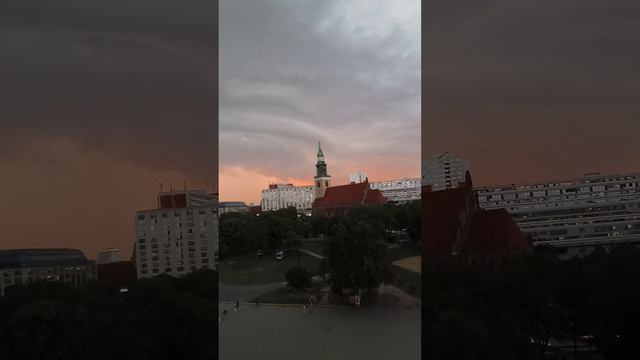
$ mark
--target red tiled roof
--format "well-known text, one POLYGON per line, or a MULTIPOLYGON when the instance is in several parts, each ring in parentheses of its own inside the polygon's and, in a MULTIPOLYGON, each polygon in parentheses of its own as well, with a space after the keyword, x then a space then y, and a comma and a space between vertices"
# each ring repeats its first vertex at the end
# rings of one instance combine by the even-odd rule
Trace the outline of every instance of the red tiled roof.
POLYGON ((319 207, 351 206, 363 204, 365 190, 368 186, 368 183, 364 182, 365 183, 360 183, 335 186, 327 188, 324 197, 315 199, 313 206, 314 208, 319 207))
POLYGON ((386 199, 382 193, 379 189, 369 189, 366 194, 366 197, 364 203, 366 205, 373 205, 382 204, 386 203, 386 199))
POLYGON ((468 254, 482 254, 486 253, 495 254, 507 254, 525 252, 531 249, 531 245, 526 239, 506 209, 496 209, 494 210, 480 211, 474 214, 471 225, 468 239, 464 246, 464 252, 468 254))

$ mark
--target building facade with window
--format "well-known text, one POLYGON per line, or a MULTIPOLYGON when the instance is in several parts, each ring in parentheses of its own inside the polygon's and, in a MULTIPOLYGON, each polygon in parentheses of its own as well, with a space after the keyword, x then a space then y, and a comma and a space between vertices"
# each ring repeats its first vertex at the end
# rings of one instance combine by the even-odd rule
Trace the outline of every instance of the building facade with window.
POLYGON ((96 265, 85 257, 82 251, 74 249, 14 249, 10 250, 0 250, 0 295, 4 296, 6 287, 37 281, 58 281, 77 286, 91 280, 96 279, 96 265))
POLYGON ((466 174, 470 169, 469 161, 458 158, 447 152, 443 152, 433 155, 428 159, 423 161, 422 166, 422 185, 429 185, 433 191, 436 191, 458 187, 459 183, 464 183, 466 174))
POLYGON ((410 201, 421 200, 421 178, 403 178, 394 180, 371 182, 370 185, 371 189, 376 189, 381 191, 384 196, 389 202, 402 203, 410 201))
POLYGON ((243 202, 220 202, 218 206, 219 215, 221 215, 227 213, 237 212, 242 213, 248 213, 249 211, 249 207, 243 202))
POLYGON ((218 250, 218 200, 216 194, 209 194, 203 190, 189 190, 183 191, 158 194, 158 209, 138 211, 135 220, 135 234, 136 238, 134 246, 136 271, 138 278, 152 277, 161 274, 167 274, 173 276, 180 276, 198 269, 207 268, 215 268, 218 250))
POLYGON ((313 185, 303 186, 295 186, 292 184, 271 184, 268 189, 261 190, 261 211, 272 211, 282 209, 293 206, 300 212, 307 212, 311 210, 314 198, 314 189, 313 185))
POLYGON ((477 188, 480 206, 486 209, 505 208, 514 218, 522 231, 533 239, 535 245, 550 245, 560 247, 586 246, 640 242, 640 173, 617 175, 603 175, 594 172, 581 178, 515 185, 483 187, 477 188))

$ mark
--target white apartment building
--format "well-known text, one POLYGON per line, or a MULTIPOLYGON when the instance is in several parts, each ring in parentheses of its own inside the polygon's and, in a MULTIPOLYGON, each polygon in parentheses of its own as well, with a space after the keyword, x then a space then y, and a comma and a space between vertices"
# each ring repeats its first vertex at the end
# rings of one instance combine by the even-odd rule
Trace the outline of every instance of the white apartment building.
POLYGON ((222 214, 235 212, 240 213, 248 213, 249 211, 249 207, 243 202, 220 202, 218 206, 219 215, 223 215, 222 214))
POLYGON ((465 181, 465 177, 470 168, 469 162, 465 160, 456 157, 447 152, 442 152, 431 156, 430 159, 424 160, 422 164, 422 185, 431 185, 433 191, 436 191, 458 187, 458 184, 465 181))
POLYGON ((119 248, 108 248, 110 249, 105 249, 98 251, 96 263, 98 265, 108 264, 117 262, 121 261, 120 250, 119 248))
POLYGON ((400 203, 409 201, 420 200, 421 198, 421 178, 403 178, 401 179, 397 179, 385 181, 371 182, 370 185, 371 188, 380 190, 385 197, 390 202, 396 202, 400 203))
POLYGON ((610 244, 636 242, 640 241, 640 173, 621 175, 601 175, 597 173, 575 179, 516 185, 484 187, 477 188, 480 206, 485 209, 506 208, 512 215, 523 232, 532 237, 535 245, 551 245, 561 247, 573 247, 610 244))
POLYGON ((313 185, 301 186, 295 186, 291 184, 271 184, 268 189, 261 190, 261 207, 262 211, 272 211, 286 208, 291 206, 295 207, 300 212, 310 212, 315 197, 313 185))
POLYGON ((361 183, 368 179, 366 172, 358 171, 349 175, 349 183, 361 183))
POLYGON ((138 278, 150 277, 162 274, 167 274, 173 276, 180 276, 195 270, 203 268, 215 268, 218 246, 218 214, 217 195, 212 195, 203 190, 189 190, 158 194, 158 205, 157 209, 138 211, 135 220, 135 234, 136 238, 134 246, 136 269, 138 278))

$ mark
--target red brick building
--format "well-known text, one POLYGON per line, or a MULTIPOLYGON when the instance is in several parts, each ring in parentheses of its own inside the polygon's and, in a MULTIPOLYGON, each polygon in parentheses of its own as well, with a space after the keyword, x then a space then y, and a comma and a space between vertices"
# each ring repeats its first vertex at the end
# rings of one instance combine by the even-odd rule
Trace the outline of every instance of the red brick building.
POLYGON ((422 252, 424 257, 441 257, 462 256, 462 261, 469 262, 488 261, 492 258, 531 251, 531 244, 524 236, 510 215, 503 209, 487 211, 480 209, 477 193, 473 189, 473 183, 470 175, 467 171, 465 182, 459 184, 458 188, 436 191, 431 191, 430 187, 422 186, 422 252))
POLYGON ((383 204, 387 202, 384 196, 378 189, 371 189, 368 180, 364 182, 330 187, 326 189, 324 196, 315 199, 312 208, 313 215, 330 217, 340 215, 346 215, 352 208, 360 206, 369 206, 383 204))

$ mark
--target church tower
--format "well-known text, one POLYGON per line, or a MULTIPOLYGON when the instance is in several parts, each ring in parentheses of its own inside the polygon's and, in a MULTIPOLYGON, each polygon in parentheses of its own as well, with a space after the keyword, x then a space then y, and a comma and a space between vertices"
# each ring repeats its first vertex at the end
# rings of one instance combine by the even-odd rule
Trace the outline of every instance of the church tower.
POLYGON ((324 159, 324 155, 321 148, 320 143, 318 143, 318 148, 316 168, 316 175, 314 178, 314 182, 315 198, 320 198, 324 197, 326 190, 330 185, 330 177, 327 173, 327 166, 324 159))

